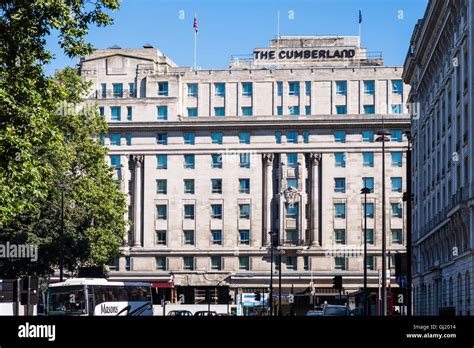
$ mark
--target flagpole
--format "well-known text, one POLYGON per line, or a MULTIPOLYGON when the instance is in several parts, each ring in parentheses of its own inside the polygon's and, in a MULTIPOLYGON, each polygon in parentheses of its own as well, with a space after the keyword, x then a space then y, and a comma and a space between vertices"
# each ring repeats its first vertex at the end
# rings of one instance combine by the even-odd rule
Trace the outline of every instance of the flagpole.
MULTIPOLYGON (((197 31, 195 27, 194 34, 194 70, 197 70, 197 31)), ((196 20, 196 14, 195 12, 194 20, 196 20)))
POLYGON ((362 23, 361 16, 361 10, 359 10, 359 44, 358 61, 358 67, 360 67, 361 53, 361 27, 362 23))

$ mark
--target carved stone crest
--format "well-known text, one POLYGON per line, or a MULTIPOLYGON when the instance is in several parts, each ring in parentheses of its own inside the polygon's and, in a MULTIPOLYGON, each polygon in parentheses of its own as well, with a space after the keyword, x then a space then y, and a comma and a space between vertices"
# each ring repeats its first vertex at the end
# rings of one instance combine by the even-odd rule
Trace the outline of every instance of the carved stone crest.
POLYGON ((288 204, 289 207, 293 207, 299 194, 297 188, 291 186, 287 188, 283 193, 285 199, 285 203, 288 204))
POLYGON ((312 165, 315 166, 319 165, 321 161, 321 157, 322 157, 321 153, 311 153, 310 156, 310 160, 312 165))

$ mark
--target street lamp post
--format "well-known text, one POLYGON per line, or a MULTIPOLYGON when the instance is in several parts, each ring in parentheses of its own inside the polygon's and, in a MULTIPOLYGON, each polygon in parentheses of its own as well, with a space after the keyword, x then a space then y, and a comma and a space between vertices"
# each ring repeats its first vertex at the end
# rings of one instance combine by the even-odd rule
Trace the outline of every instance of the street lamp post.
POLYGON ((282 268, 281 255, 282 255, 280 239, 279 242, 278 255, 278 259, 279 269, 278 267, 279 275, 279 297, 278 301, 279 301, 278 315, 281 316, 282 316, 281 301, 282 303, 282 268))
POLYGON ((63 181, 62 180, 58 187, 61 191, 61 219, 60 240, 60 246, 61 244, 60 253, 59 267, 60 269, 60 282, 64 281, 63 280, 64 255, 63 250, 64 222, 64 191, 72 189, 69 186, 65 185, 63 181))
POLYGON ((269 302, 270 308, 270 316, 273 316, 273 268, 274 260, 273 256, 274 242, 274 238, 275 232, 273 231, 269 231, 270 237, 270 251, 271 265, 270 284, 269 302))
POLYGON ((408 131, 405 133, 408 141, 408 145, 406 157, 406 212, 407 230, 406 234, 407 264, 407 275, 406 294, 407 314, 408 318, 412 316, 412 238, 411 234, 412 230, 412 218, 411 214, 412 204, 412 180, 411 173, 412 153, 412 149, 411 144, 412 140, 410 131, 408 131))
POLYGON ((367 289, 367 194, 371 193, 370 189, 366 187, 364 187, 361 191, 362 194, 364 194, 364 259, 363 264, 364 270, 363 303, 363 310, 364 316, 368 315, 369 310, 368 312, 367 289))
POLYGON ((382 130, 376 133, 380 136, 375 140, 378 142, 382 142, 382 294, 381 309, 380 313, 383 317, 387 315, 387 300, 386 277, 386 226, 386 213, 385 180, 385 142, 389 140, 387 137, 391 133, 386 130, 382 130))

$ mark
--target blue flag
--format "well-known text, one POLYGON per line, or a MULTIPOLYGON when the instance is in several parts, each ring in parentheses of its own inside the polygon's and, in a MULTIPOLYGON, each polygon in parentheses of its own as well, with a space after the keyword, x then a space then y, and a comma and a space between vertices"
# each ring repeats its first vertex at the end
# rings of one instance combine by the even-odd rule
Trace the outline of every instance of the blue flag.
POLYGON ((360 9, 359 11, 359 24, 363 23, 362 22, 362 13, 360 9))

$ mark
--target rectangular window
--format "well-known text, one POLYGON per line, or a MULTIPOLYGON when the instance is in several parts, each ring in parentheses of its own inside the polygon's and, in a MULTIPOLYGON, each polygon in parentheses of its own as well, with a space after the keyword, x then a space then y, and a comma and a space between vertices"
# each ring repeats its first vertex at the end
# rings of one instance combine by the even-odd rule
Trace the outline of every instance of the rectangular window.
POLYGON ((287 256, 286 261, 286 266, 287 270, 297 270, 297 265, 296 256, 287 256))
POLYGON ((184 257, 183 258, 183 266, 184 270, 194 270, 194 257, 190 256, 186 256, 184 257))
POLYGON ((190 107, 192 108, 187 108, 187 113, 188 117, 197 117, 198 115, 198 109, 194 107, 190 107))
MULTIPOLYGON (((372 229, 367 229, 367 235, 366 240, 367 238, 367 244, 374 244, 374 230, 372 229)), ((363 227, 362 232, 362 240, 364 240, 364 237, 365 231, 363 227)))
POLYGON ((223 134, 219 132, 215 132, 217 133, 211 133, 211 138, 212 144, 219 144, 219 145, 223 143, 223 134))
POLYGON ((337 105, 336 108, 336 114, 347 114, 347 106, 345 105, 337 105))
POLYGON ((157 215, 157 219, 160 220, 167 220, 167 206, 165 205, 157 205, 156 207, 157 215))
POLYGON ((308 142, 309 144, 309 132, 307 131, 303 131, 303 143, 307 144, 308 142))
POLYGON ((299 96, 300 84, 299 82, 289 82, 289 95, 292 96, 299 96))
POLYGON ((362 136, 363 142, 367 142, 372 143, 374 142, 374 131, 362 131, 362 136))
POLYGON ((336 81, 336 94, 339 95, 344 95, 344 97, 347 93, 347 82, 345 81, 336 81))
POLYGON ((362 153, 363 157, 363 166, 366 167, 374 167, 374 153, 372 152, 364 152, 362 153))
POLYGON ((222 219, 222 205, 220 204, 212 204, 211 207, 211 218, 214 219, 222 219))
POLYGON ((220 117, 225 116, 225 108, 223 107, 215 107, 214 110, 214 114, 216 117, 220 117))
POLYGON ((121 139, 121 135, 119 134, 110 134, 109 137, 110 141, 110 145, 115 146, 120 146, 121 139))
POLYGON ((394 114, 402 114, 402 104, 392 104, 391 107, 391 113, 394 114))
POLYGON ((341 152, 337 152, 339 153, 334 153, 335 159, 335 165, 336 167, 340 167, 344 168, 346 166, 345 159, 345 153, 341 152))
POLYGON ((394 218, 402 218, 402 204, 398 203, 391 203, 391 217, 394 218))
POLYGON ((157 181, 156 179, 157 190, 157 194, 167 194, 167 180, 165 179, 158 179, 157 181))
POLYGON ((211 154, 211 167, 217 169, 223 168, 222 167, 222 158, 221 154, 211 154))
POLYGON ((335 205, 334 203, 335 216, 336 218, 345 219, 346 215, 346 207, 345 203, 336 203, 335 205))
POLYGON ((127 121, 132 121, 133 114, 133 110, 131 106, 127 106, 127 121))
POLYGON ((391 230, 392 238, 392 244, 402 244, 403 242, 403 240, 402 229, 393 229, 391 230))
POLYGON ((194 145, 195 143, 195 134, 193 133, 184 133, 183 136, 184 144, 190 145, 194 145))
POLYGON ((287 187, 292 187, 297 188, 298 186, 298 179, 294 178, 287 178, 287 187))
POLYGON ((111 121, 120 121, 121 119, 121 107, 119 106, 112 106, 111 108, 110 106, 111 114, 111 121))
POLYGON ((198 95, 198 84, 194 83, 190 84, 188 84, 187 87, 188 93, 188 97, 197 97, 198 95))
POLYGON ((105 116, 105 110, 103 106, 100 106, 99 109, 99 115, 101 116, 105 116))
POLYGON ((120 169, 121 165, 121 160, 120 155, 111 155, 109 156, 110 158, 111 166, 115 168, 116 169, 120 169))
POLYGON ((298 162, 298 157, 296 153, 291 153, 287 154, 287 164, 288 168, 297 168, 298 162))
POLYGON ((374 204, 372 203, 366 203, 368 204, 363 203, 362 206, 362 215, 367 218, 372 219, 374 218, 374 204))
POLYGON ((395 94, 400 94, 400 96, 403 92, 403 85, 402 80, 392 80, 392 93, 395 94))
POLYGON ((130 271, 132 268, 132 260, 130 256, 126 256, 125 259, 125 267, 126 271, 130 271))
POLYGON ((286 232, 285 241, 287 243, 296 243, 298 239, 298 234, 297 230, 293 229, 289 229, 284 232, 286 232))
POLYGON ((161 96, 168 96, 168 82, 158 82, 158 95, 161 96))
POLYGON ((184 155, 184 167, 187 169, 194 169, 195 167, 195 156, 192 154, 186 154, 188 155, 184 155))
POLYGON ((334 187, 334 192, 341 193, 345 193, 346 191, 346 183, 345 178, 335 178, 334 181, 335 186, 334 187))
POLYGON ((184 245, 194 245, 195 243, 194 234, 194 230, 184 230, 183 233, 184 241, 184 245))
POLYGON ((347 260, 345 257, 335 257, 335 269, 340 270, 346 270, 347 260))
POLYGON ((166 257, 155 257, 155 263, 157 272, 158 271, 166 271, 167 267, 166 266, 166 257))
POLYGON ((303 257, 304 261, 304 270, 307 271, 309 270, 309 256, 305 256, 303 257))
POLYGON ((305 107, 305 114, 307 115, 311 115, 311 107, 312 106, 308 105, 306 106, 305 107))
POLYGON ((187 194, 194 194, 195 192, 195 183, 194 179, 184 179, 184 193, 187 194))
POLYGON ((222 258, 219 256, 212 256, 211 259, 211 269, 214 270, 221 270, 222 268, 222 258))
POLYGON ((282 106, 277 106, 277 114, 278 116, 282 116, 283 115, 283 111, 282 106))
POLYGON ((374 192, 374 178, 372 177, 363 177, 363 188, 367 188, 371 191, 369 192, 372 193, 374 192))
POLYGON ((281 144, 281 137, 282 133, 281 131, 277 131, 276 133, 275 131, 275 138, 276 144, 281 144))
POLYGON ((216 83, 214 84, 215 90, 215 96, 221 97, 225 97, 225 83, 216 83))
POLYGON ((168 144, 167 139, 167 134, 165 133, 158 133, 156 136, 156 143, 159 145, 166 145, 168 144))
POLYGON ((371 80, 369 81, 364 81, 364 93, 368 95, 374 95, 375 91, 375 81, 371 80))
POLYGON ((168 107, 166 106, 157 106, 157 120, 167 120, 168 114, 168 107))
POLYGON ((214 245, 222 245, 222 230, 211 230, 211 243, 214 245))
POLYGON ((286 212, 285 217, 289 219, 297 219, 298 215, 298 205, 296 202, 295 204, 286 206, 286 212))
POLYGON ((391 152, 391 162, 392 166, 397 167, 402 167, 402 152, 391 152))
POLYGON ((239 240, 240 244, 245 245, 249 245, 250 243, 250 235, 249 230, 239 230, 239 240))
POLYGON ((343 131, 335 131, 334 134, 334 141, 340 143, 345 143, 346 141, 346 133, 343 131))
POLYGON ((129 83, 129 97, 135 97, 135 84, 133 83, 129 83))
POLYGON ((249 219, 250 217, 250 204, 239 204, 239 218, 242 219, 249 219))
POLYGON ((391 180, 391 184, 392 192, 402 192, 402 178, 400 177, 392 177, 391 180))
POLYGON ((286 137, 287 143, 291 143, 296 144, 298 143, 298 132, 292 131, 286 133, 286 137))
POLYGON ((107 98, 107 92, 106 85, 107 84, 103 83, 101 85, 101 94, 102 98, 107 98))
POLYGON ((250 179, 239 179, 239 193, 249 194, 250 192, 250 179))
POLYGON ((211 179, 211 192, 213 193, 222 194, 222 179, 211 179))
POLYGON ((370 270, 375 270, 375 257, 372 255, 368 255, 366 261, 367 269, 370 270))
POLYGON ((245 116, 251 116, 252 114, 252 107, 243 107, 241 108, 242 112, 242 115, 245 116))
POLYGON ((131 146, 132 144, 132 135, 128 133, 126 135, 125 133, 126 144, 127 146, 131 146))
POLYGON ((393 130, 391 131, 390 132, 390 140, 394 142, 402 142, 402 131, 400 130, 393 130))
POLYGON ((306 81, 305 84, 305 92, 306 96, 311 96, 311 83, 310 81, 306 81))
POLYGON ((364 105, 364 114, 375 114, 375 109, 374 105, 364 105))
POLYGON ((157 155, 157 169, 167 169, 167 155, 157 155))
POLYGON ((239 135, 239 143, 242 144, 250 144, 250 132, 240 132, 239 135))
POLYGON ((277 94, 278 96, 282 96, 283 94, 283 83, 281 82, 277 82, 277 94))
POLYGON ((289 115, 300 115, 300 110, 299 106, 290 106, 288 107, 289 113, 289 115))
POLYGON ((250 168, 250 154, 248 153, 241 153, 240 155, 239 153, 240 160, 239 158, 240 162, 239 164, 240 168, 250 168))
POLYGON ((239 259, 239 270, 250 270, 250 267, 249 256, 240 256, 239 259))
POLYGON ((252 83, 248 82, 244 82, 246 83, 242 83, 242 95, 245 96, 252 96, 252 83))
POLYGON ((113 85, 112 83, 113 89, 113 96, 117 98, 120 97, 120 98, 123 97, 123 84, 121 83, 114 83, 113 85))
POLYGON ((335 243, 338 244, 346 244, 346 233, 345 229, 335 229, 335 243))
POLYGON ((195 208, 194 204, 185 204, 184 207, 184 219, 190 220, 194 220, 195 218, 195 208))
POLYGON ((159 230, 157 231, 156 232, 156 245, 165 245, 167 244, 166 235, 166 230, 159 230))

